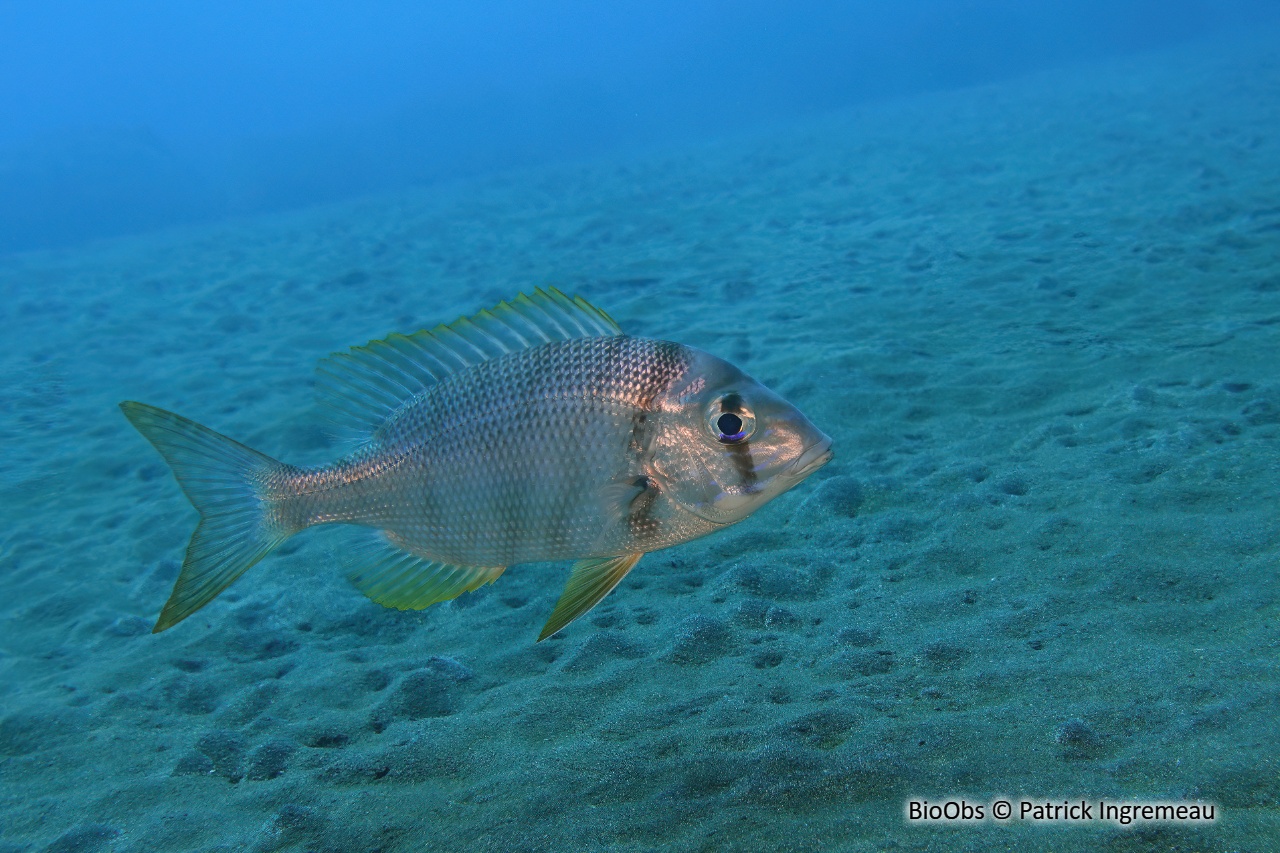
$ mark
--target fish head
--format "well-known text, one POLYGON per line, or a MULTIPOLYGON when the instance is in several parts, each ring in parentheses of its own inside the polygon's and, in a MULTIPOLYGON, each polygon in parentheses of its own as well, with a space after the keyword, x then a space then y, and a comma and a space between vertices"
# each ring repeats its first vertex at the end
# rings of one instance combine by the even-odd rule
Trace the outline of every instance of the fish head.
POLYGON ((723 359, 688 347, 689 368, 657 402, 658 423, 649 449, 652 469, 660 487, 673 502, 710 523, 729 524, 742 520, 765 503, 804 480, 832 458, 831 439, 788 402, 723 359))

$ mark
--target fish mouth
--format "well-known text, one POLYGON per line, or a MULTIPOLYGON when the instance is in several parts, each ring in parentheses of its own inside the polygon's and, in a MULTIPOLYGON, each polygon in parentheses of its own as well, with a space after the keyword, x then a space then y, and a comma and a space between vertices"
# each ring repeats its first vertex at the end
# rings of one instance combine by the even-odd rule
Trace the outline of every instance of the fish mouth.
POLYGON ((791 466, 789 474, 797 479, 803 479, 831 460, 835 454, 831 448, 832 440, 828 437, 808 447, 791 466))

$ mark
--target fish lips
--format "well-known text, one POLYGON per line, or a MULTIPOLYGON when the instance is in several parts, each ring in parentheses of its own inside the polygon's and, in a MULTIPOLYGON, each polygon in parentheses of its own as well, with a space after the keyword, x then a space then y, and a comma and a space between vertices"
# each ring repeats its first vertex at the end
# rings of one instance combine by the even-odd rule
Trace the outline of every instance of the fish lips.
POLYGON ((788 469, 787 476, 797 482, 801 481, 830 461, 834 457, 834 452, 831 448, 832 441, 828 436, 815 443, 805 450, 788 469))

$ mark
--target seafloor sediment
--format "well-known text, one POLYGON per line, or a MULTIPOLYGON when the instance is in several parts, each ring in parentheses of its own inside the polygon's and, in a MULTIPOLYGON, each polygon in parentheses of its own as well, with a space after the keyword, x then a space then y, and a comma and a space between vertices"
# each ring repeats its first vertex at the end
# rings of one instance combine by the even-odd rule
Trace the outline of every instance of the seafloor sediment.
POLYGON ((0 579, 0 851, 433 850, 1257 850, 1280 838, 1277 555, 1280 550, 1280 65, 1272 38, 1210 45, 875 106, 742 139, 632 159, 567 166, 302 212, 0 260, 0 579), (195 516, 159 458, 115 409, 133 398, 178 411, 291 463, 321 462, 333 453, 311 400, 312 365, 332 349, 445 321, 545 283, 588 296, 633 333, 687 342, 731 359, 798 405, 837 442, 835 462, 731 531, 648 557, 607 601, 557 638, 533 643, 567 576, 565 566, 518 566, 489 588, 418 614, 387 611, 367 601, 336 571, 343 530, 308 531, 191 619, 156 637, 147 633, 173 582, 195 516), (1199 800, 1218 804, 1216 824, 922 827, 903 821, 905 798, 1199 800))

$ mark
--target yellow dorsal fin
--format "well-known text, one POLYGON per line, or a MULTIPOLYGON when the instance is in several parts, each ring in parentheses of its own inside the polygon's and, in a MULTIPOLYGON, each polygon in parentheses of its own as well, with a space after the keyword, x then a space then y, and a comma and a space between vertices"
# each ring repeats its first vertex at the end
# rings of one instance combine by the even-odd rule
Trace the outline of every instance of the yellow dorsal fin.
POLYGON ((552 341, 623 334, 614 320, 579 296, 571 298, 554 287, 534 291, 452 323, 408 335, 394 334, 328 357, 317 365, 317 394, 334 423, 351 438, 369 439, 393 414, 448 375, 487 360, 552 341))
POLYGON ((594 607, 618 584, 642 557, 643 552, 615 557, 584 560, 574 564, 570 578, 557 604, 539 636, 538 641, 546 639, 559 631, 594 607))

